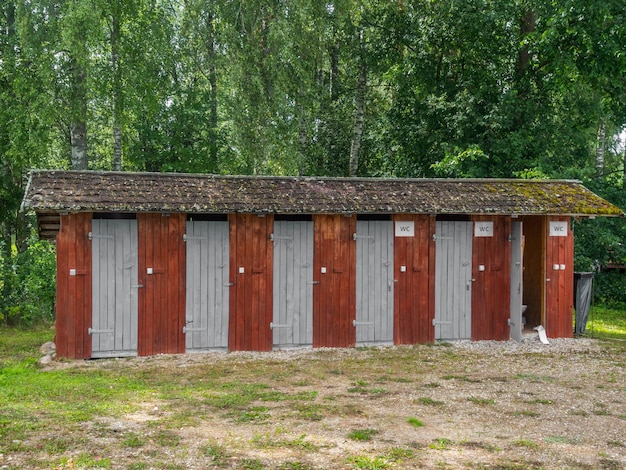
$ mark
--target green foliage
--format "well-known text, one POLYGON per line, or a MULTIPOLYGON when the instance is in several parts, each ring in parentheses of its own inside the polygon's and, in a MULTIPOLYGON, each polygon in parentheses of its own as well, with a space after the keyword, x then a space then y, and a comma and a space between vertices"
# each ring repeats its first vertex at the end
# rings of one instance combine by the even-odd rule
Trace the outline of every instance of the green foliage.
POLYGON ((593 280, 594 298, 594 302, 616 308, 626 310, 626 290, 624 287, 626 284, 626 274, 614 271, 596 273, 593 280))
POLYGON ((29 249, 20 253, 14 248, 8 256, 5 250, 0 249, 0 319, 9 324, 16 325, 31 325, 37 323, 51 323, 54 319, 55 285, 56 260, 54 246, 46 241, 40 241, 33 237, 29 242, 29 249))
MULTIPOLYGON (((28 246, 28 224, 18 212, 29 168, 68 168, 73 165, 70 136, 76 123, 86 125, 88 168, 112 170, 116 146, 120 145, 124 170, 257 174, 346 176, 356 125, 356 101, 362 92, 364 112, 358 170, 360 176, 407 177, 471 177, 576 178, 625 209, 623 150, 612 142, 625 123, 626 30, 621 2, 523 2, 508 0, 461 2, 455 0, 395 2, 367 1, 322 2, 310 0, 290 2, 176 1, 172 2, 80 0, 65 2, 7 0, 0 10, 0 193, 1 287, 0 312, 5 321, 30 322, 50 317, 49 297, 44 294, 42 306, 32 300, 51 278, 46 273, 38 287, 32 274, 20 272, 28 246), (605 168, 595 169, 595 150, 605 148, 605 168), (600 127, 607 131, 606 144, 598 139, 600 127), (368 72, 365 86, 359 82, 361 70, 368 72)), ((619 219, 577 224, 576 270, 597 270, 608 261, 622 263, 626 258, 626 223, 619 219)), ((45 255, 37 247, 29 262, 45 255)), ((601 293, 609 301, 615 294, 601 293)))

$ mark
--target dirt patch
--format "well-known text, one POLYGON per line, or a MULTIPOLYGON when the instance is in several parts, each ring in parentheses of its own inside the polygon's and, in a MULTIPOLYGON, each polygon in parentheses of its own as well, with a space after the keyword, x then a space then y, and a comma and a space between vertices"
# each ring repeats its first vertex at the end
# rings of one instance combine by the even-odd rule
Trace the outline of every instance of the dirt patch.
MULTIPOLYGON (((542 468, 626 468, 626 350, 621 343, 602 343, 591 339, 555 340, 544 346, 534 336, 521 342, 460 342, 446 345, 341 349, 296 350, 263 353, 214 353, 97 361, 56 363, 52 368, 100 369, 144 377, 147 383, 154 383, 154 394, 142 394, 142 400, 129 414, 101 417, 81 424, 81 429, 67 437, 73 442, 64 452, 68 459, 84 453, 101 457, 102 465, 112 468, 229 468, 273 469, 428 468, 492 468, 509 469, 542 468)), ((34 457, 17 452, 5 457, 5 466, 39 465, 34 457)), ((46 438, 33 435, 31 441, 46 438)))

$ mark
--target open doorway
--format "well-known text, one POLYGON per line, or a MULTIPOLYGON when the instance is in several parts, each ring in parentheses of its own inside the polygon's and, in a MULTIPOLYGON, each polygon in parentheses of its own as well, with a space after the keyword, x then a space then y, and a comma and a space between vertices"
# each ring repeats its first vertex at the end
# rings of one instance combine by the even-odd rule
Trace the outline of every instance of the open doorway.
POLYGON ((525 322, 525 330, 530 331, 536 326, 545 324, 545 268, 546 264, 545 257, 546 250, 545 243, 545 217, 539 216, 529 216, 523 218, 523 238, 524 242, 522 283, 523 287, 523 303, 526 307, 523 315, 525 322))

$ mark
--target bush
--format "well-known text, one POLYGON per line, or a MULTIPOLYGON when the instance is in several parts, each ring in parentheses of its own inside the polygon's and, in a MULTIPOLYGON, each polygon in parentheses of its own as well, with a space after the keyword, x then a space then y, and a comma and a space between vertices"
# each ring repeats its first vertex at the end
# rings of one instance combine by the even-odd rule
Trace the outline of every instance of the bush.
POLYGON ((10 251, 0 248, 0 320, 11 325, 23 325, 28 326, 38 323, 51 323, 54 319, 56 256, 54 245, 46 241, 38 240, 34 234, 29 241, 27 250, 18 254, 14 246, 10 251))
POLYGON ((626 286, 626 273, 621 273, 617 271, 600 272, 595 274, 593 282, 594 296, 594 302, 609 307, 625 309, 626 303, 626 289, 623 287, 626 286))

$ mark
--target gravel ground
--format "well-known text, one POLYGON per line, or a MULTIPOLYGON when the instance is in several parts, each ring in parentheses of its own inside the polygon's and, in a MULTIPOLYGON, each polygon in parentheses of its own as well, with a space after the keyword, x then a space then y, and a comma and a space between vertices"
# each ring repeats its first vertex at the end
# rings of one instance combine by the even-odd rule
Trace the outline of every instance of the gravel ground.
MULTIPOLYGON (((83 424, 74 437, 78 443, 66 452, 67 458, 99 448, 112 468, 229 468, 276 469, 429 468, 522 469, 530 468, 613 469, 626 468, 626 347, 619 342, 608 343, 590 339, 552 339, 548 345, 542 344, 534 333, 521 342, 462 341, 443 345, 396 346, 348 349, 304 349, 257 353, 214 353, 111 360, 58 362, 48 367, 54 370, 65 368, 102 368, 132 374, 168 374, 180 393, 155 393, 152 399, 140 403, 135 411, 123 416, 103 416, 83 424), (280 399, 258 400, 241 409, 210 405, 218 392, 215 381, 225 384, 264 384, 268 391, 290 397, 308 395, 311 400, 280 399), (187 383, 202 381, 203 373, 217 369, 224 371, 221 377, 190 395, 183 392, 187 383), (130 433, 140 439, 141 445, 131 446, 122 438, 130 433), (173 436, 175 446, 163 442, 163 435, 173 436), (360 432, 366 440, 356 440, 355 431, 360 432)), ((10 462, 40 468, 33 456, 14 454, 10 462)))

